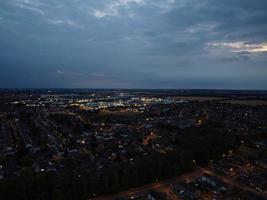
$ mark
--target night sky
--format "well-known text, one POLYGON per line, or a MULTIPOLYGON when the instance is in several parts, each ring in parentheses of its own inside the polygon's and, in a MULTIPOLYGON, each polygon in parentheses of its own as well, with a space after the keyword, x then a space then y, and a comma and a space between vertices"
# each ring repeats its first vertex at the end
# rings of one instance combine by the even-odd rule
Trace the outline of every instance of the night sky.
POLYGON ((0 88, 144 88, 211 89, 267 89, 267 0, 0 0, 0 88))

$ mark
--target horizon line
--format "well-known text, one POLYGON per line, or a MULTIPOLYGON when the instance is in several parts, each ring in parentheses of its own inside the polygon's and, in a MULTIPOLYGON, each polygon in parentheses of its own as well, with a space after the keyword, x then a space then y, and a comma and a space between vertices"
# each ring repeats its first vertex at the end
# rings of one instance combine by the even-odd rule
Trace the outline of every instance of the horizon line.
POLYGON ((185 88, 187 89, 181 88, 104 88, 106 87, 100 88, 86 88, 80 87, 82 88, 76 87, 78 88, 72 87, 54 87, 56 88, 48 87, 13 87, 1 88, 0 86, 0 90, 65 90, 63 89, 68 90, 186 90, 196 90, 217 91, 215 90, 220 91, 266 91, 267 93, 267 89, 232 89, 214 88, 185 88))

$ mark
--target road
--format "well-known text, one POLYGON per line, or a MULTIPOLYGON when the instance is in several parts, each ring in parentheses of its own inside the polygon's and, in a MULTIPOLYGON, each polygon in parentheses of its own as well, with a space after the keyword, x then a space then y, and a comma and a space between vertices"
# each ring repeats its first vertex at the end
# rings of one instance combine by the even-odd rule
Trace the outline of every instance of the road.
POLYGON ((131 189, 127 191, 122 192, 115 194, 104 196, 102 196, 90 199, 91 200, 113 200, 119 197, 129 198, 133 196, 137 196, 142 194, 150 190, 156 190, 162 192, 163 192, 169 195, 170 199, 175 200, 179 200, 179 198, 175 195, 171 193, 170 192, 171 186, 180 181, 190 181, 199 177, 206 173, 216 177, 231 186, 235 186, 244 190, 253 192, 257 194, 262 196, 262 195, 266 197, 266 194, 261 193, 254 190, 244 185, 239 184, 230 177, 228 177, 220 176, 212 172, 210 169, 197 167, 193 172, 169 179, 155 183, 146 185, 141 187, 131 189))
POLYGON ((131 189, 127 191, 122 192, 115 194, 104 196, 102 196, 90 199, 91 200, 110 200, 115 199, 119 197, 129 198, 132 196, 137 196, 150 190, 155 190, 167 193, 169 193, 171 186, 172 185, 179 181, 192 180, 197 178, 201 176, 204 172, 200 167, 193 172, 189 173, 176 177, 162 181, 156 183, 150 184, 140 187, 131 189))

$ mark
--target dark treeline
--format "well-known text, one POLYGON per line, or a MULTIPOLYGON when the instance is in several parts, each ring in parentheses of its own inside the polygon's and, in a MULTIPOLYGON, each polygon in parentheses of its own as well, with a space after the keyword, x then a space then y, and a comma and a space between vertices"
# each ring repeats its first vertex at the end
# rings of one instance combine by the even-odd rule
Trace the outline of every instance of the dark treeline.
POLYGON ((215 129, 199 128, 189 129, 180 132, 175 140, 175 149, 165 154, 155 152, 143 157, 137 158, 134 163, 126 163, 122 161, 114 162, 112 166, 106 167, 100 171, 93 169, 87 169, 82 172, 77 173, 75 170, 67 169, 63 172, 59 174, 51 173, 36 174, 28 167, 21 176, 11 180, 0 181, 0 199, 8 200, 13 199, 28 200, 32 199, 36 200, 41 199, 87 199, 94 196, 102 195, 116 192, 172 177, 193 169, 194 165, 193 160, 199 165, 203 166, 208 164, 211 159, 217 159, 221 158, 222 154, 226 153, 231 149, 235 149, 239 144, 238 140, 235 136, 223 133, 215 129))

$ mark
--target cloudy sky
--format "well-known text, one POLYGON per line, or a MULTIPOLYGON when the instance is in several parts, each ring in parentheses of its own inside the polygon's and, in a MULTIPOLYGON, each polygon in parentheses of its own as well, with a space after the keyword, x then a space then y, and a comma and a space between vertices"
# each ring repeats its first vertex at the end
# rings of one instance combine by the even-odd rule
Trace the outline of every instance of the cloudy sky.
POLYGON ((267 0, 262 0, 0 0, 0 88, 11 87, 27 87, 42 88, 46 87, 61 88, 201 88, 228 89, 267 89, 267 0))

